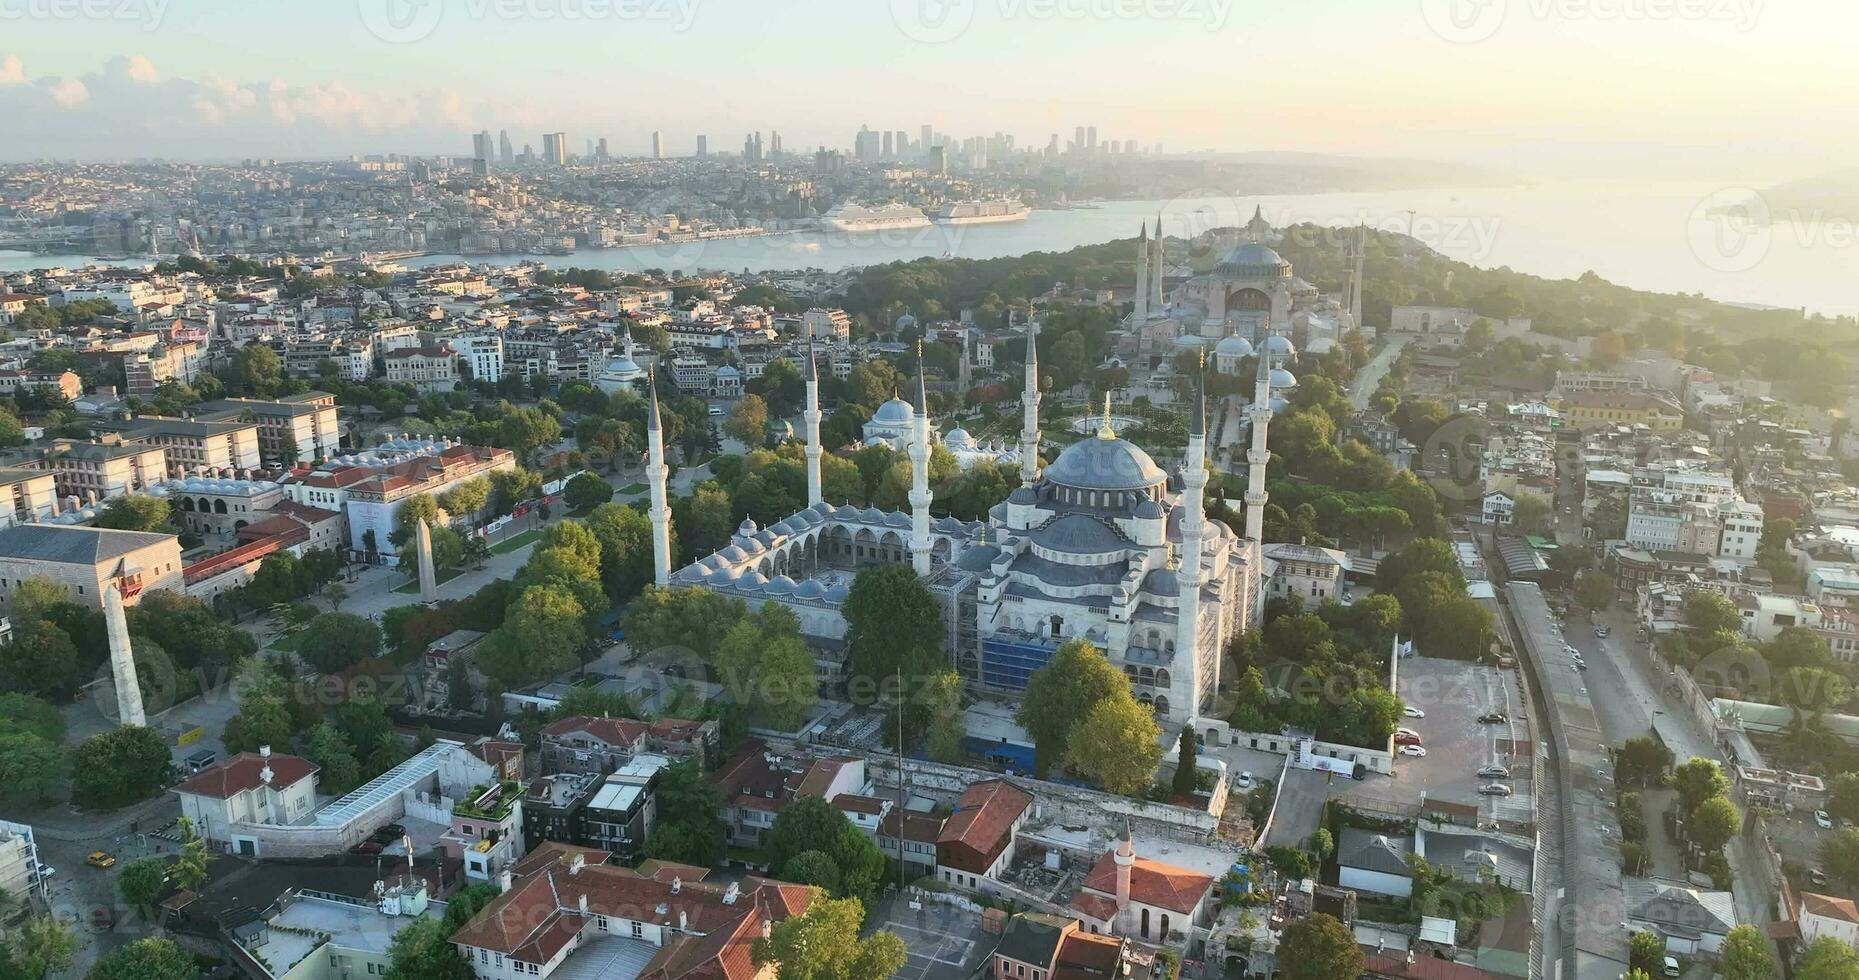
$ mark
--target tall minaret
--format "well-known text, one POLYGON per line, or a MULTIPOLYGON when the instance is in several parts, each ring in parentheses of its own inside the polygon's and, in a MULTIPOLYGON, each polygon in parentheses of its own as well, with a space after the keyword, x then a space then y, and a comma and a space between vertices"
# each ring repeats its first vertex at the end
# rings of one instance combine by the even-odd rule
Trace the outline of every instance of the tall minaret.
POLYGON ((1129 825, 1126 818, 1126 828, 1117 841, 1113 854, 1115 873, 1114 897, 1117 909, 1125 908, 1130 904, 1133 865, 1135 858, 1129 825))
POLYGON ((118 724, 125 726, 147 727, 142 697, 133 659, 133 652, 127 626, 123 597, 118 585, 113 582, 104 587, 102 599, 112 673, 112 680, 117 700, 118 724))
POLYGON ((1181 518, 1181 566, 1178 572, 1179 594, 1177 613, 1176 661, 1172 666, 1171 707, 1191 720, 1199 711, 1199 695, 1208 679, 1202 678, 1199 636, 1203 525, 1203 495, 1208 476, 1205 455, 1205 367, 1204 353, 1190 414, 1187 448, 1182 471, 1181 518))
POLYGON ((1354 258, 1354 262, 1351 285, 1350 310, 1354 328, 1358 330, 1362 330, 1362 295, 1365 260, 1366 238, 1366 225, 1359 225, 1354 258))
POLYGON ((1023 426, 1020 436, 1021 474, 1022 485, 1031 487, 1039 478, 1038 455, 1041 438, 1038 414, 1040 401, 1039 380, 1036 356, 1036 339, 1039 325, 1037 320, 1029 320, 1027 327, 1027 351, 1025 361, 1025 389, 1022 396, 1023 426))
POLYGON ((1136 327, 1141 328, 1147 321, 1150 311, 1149 295, 1150 291, 1150 268, 1152 261, 1151 251, 1146 221, 1139 236, 1133 320, 1136 327))
POLYGON ((1152 310, 1161 311, 1164 301, 1163 292, 1165 272, 1165 261, 1164 238, 1162 227, 1162 214, 1158 211, 1155 234, 1151 244, 1152 250, 1152 267, 1149 278, 1150 294, 1149 305, 1152 310))
POLYGON ((1263 509, 1268 498, 1265 487, 1267 463, 1270 457, 1267 447, 1267 429, 1273 414, 1271 406, 1270 360, 1268 355, 1269 334, 1262 342, 1258 350, 1258 367, 1253 401, 1247 410, 1251 425, 1252 444, 1247 453, 1249 468, 1248 488, 1245 495, 1246 515, 1246 536, 1249 541, 1262 542, 1263 509))
POLYGON ((656 392, 655 372, 649 375, 649 387, 648 458, 646 472, 650 490, 649 516, 652 526, 655 584, 662 588, 668 586, 671 564, 669 530, 671 514, 668 502, 668 486, 669 468, 666 463, 659 403, 656 392))
POLYGON ((820 424, 822 416, 819 406, 817 367, 811 341, 809 345, 806 384, 806 403, 803 415, 806 441, 805 451, 808 503, 810 507, 822 502, 821 447, 820 424))
POLYGON ((910 544, 914 569, 920 578, 929 575, 931 546, 929 508, 932 498, 929 488, 928 474, 930 454, 929 431, 930 424, 922 358, 922 343, 918 340, 918 387, 914 437, 909 448, 913 480, 908 499, 912 512, 912 534, 910 544))

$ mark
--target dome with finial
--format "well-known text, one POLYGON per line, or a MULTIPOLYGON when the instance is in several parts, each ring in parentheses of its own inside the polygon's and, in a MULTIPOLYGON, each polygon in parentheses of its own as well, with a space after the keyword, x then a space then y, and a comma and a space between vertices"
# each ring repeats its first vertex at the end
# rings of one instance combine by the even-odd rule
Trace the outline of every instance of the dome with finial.
POLYGON ((1227 252, 1215 270, 1218 274, 1225 277, 1240 279, 1268 279, 1289 277, 1292 273, 1292 266, 1273 249, 1253 241, 1239 245, 1227 252))
POLYGON ((1236 334, 1232 334, 1221 339, 1215 346, 1215 355, 1240 358, 1249 357, 1253 354, 1253 346, 1247 339, 1236 334))
POLYGON ((894 398, 879 406, 871 418, 872 422, 894 425, 906 424, 915 420, 915 409, 906 401, 899 398, 894 398))

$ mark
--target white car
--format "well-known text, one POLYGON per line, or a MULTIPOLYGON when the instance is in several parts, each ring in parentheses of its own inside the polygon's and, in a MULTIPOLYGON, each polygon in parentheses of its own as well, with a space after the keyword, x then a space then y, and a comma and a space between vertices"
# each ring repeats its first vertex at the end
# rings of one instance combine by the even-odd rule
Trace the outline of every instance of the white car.
POLYGON ((1404 706, 1403 713, 1406 717, 1413 718, 1425 718, 1426 714, 1424 710, 1411 706, 1404 706))
POLYGON ((1499 783, 1490 783, 1482 786, 1478 788, 1477 792, 1482 795, 1508 797, 1513 794, 1513 790, 1510 786, 1499 783))
POLYGON ((1482 767, 1477 771, 1476 776, 1487 779, 1509 779, 1510 771, 1506 766, 1493 764, 1482 767))
POLYGON ((1420 738, 1419 733, 1411 728, 1399 727, 1396 731, 1396 736, 1410 736, 1414 738, 1420 738))
POLYGON ((1416 757, 1423 757, 1427 755, 1427 751, 1423 746, 1417 745, 1403 745, 1398 748, 1401 755, 1416 757))
POLYGON ((1240 773, 1235 781, 1238 788, 1243 789, 1250 788, 1253 782, 1253 776, 1249 771, 1240 773))
POLYGON ((1814 813, 1814 819, 1817 826, 1822 829, 1833 829, 1833 824, 1831 818, 1824 810, 1816 810, 1814 813))
POLYGON ((53 877, 56 873, 56 868, 48 865, 39 865, 37 869, 37 878, 42 881, 53 877))

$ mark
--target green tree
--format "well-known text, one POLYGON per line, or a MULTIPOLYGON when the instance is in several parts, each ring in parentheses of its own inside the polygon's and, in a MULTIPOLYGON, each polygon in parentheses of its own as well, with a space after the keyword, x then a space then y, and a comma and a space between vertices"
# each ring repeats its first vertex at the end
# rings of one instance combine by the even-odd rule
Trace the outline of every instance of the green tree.
POLYGON ((134 908, 144 921, 152 919, 152 908, 170 893, 166 863, 164 859, 157 857, 148 857, 131 862, 122 869, 118 877, 118 888, 124 903, 134 908))
POLYGON ((333 724, 325 722, 312 731, 307 753, 308 758, 321 768, 318 775, 320 787, 324 792, 339 796, 360 784, 361 766, 354 747, 344 732, 333 724))
POLYGON ((1834 709, 1846 704, 1852 691, 1844 677, 1830 670, 1813 667, 1793 667, 1784 670, 1776 680, 1776 689, 1783 703, 1808 712, 1820 712, 1834 709))
POLYGON ((827 900, 817 896, 805 913, 788 918, 772 926, 767 937, 755 940, 752 956, 757 966, 776 963, 778 980, 877 980, 894 975, 906 963, 907 953, 904 943, 895 933, 883 929, 861 939, 860 933, 866 907, 856 899, 827 900))
POLYGON ((508 688, 536 678, 551 676, 575 665, 577 652, 586 640, 585 611, 573 595, 564 590, 533 584, 524 589, 512 604, 504 624, 487 637, 480 649, 480 668, 508 688))
POLYGON ((604 502, 589 513, 584 524, 600 544, 600 566, 602 580, 610 597, 622 601, 638 595, 643 588, 652 582, 655 573, 650 519, 634 507, 604 502))
POLYGON ((1754 926, 1742 924, 1733 927, 1725 936, 1718 955, 1718 971, 1725 980, 1772 980, 1776 975, 1775 963, 1769 951, 1768 940, 1754 926))
POLYGON ((72 799, 78 806, 94 809, 108 809, 153 796, 165 787, 171 763, 167 742, 151 728, 124 726, 90 737, 79 745, 74 755, 72 770, 72 799))
POLYGON ((417 525, 423 521, 432 526, 438 526, 438 503, 432 495, 422 492, 407 497, 399 504, 394 513, 394 528, 388 537, 397 549, 410 549, 415 538, 417 525))
POLYGON ((1631 932, 1628 943, 1629 968, 1646 971, 1649 975, 1660 971, 1665 953, 1665 944, 1663 938, 1658 934, 1649 930, 1631 932))
POLYGON ((97 527, 133 531, 174 533, 170 523, 171 512, 169 502, 159 498, 135 494, 126 494, 111 499, 99 514, 95 523, 97 527))
POLYGON ((26 733, 38 736, 54 744, 62 743, 66 732, 66 722, 60 710, 41 698, 17 692, 0 693, 0 734, 26 733))
POLYGON ((1720 851, 1736 833, 1741 825, 1740 816, 1728 799, 1720 796, 1707 799, 1699 804, 1692 814, 1690 828, 1691 838, 1707 851, 1720 851))
POLYGON ((1331 980, 1359 976, 1363 970, 1364 955, 1348 928, 1332 916, 1319 912, 1292 921, 1282 932, 1276 957, 1280 974, 1288 980, 1331 980))
POLYGON ((1826 782, 1828 797, 1827 809, 1831 815, 1843 818, 1850 822, 1859 822, 1859 772, 1843 772, 1832 775, 1826 782))
POLYGON ((475 514, 488 504, 491 494, 491 485, 489 480, 482 476, 476 476, 455 484, 441 495, 438 502, 448 513, 455 516, 475 514))
POLYGON ((265 392, 282 378, 282 363, 276 351, 265 345, 253 343, 240 349, 233 360, 234 380, 247 390, 256 393, 265 392))
POLYGON ((376 659, 381 653, 382 633, 373 621, 355 614, 332 612, 319 615, 309 623, 300 636, 297 654, 312 667, 325 674, 339 673, 359 661, 376 659))
POLYGON ((1673 753, 1658 737, 1649 735, 1626 739, 1616 752, 1617 776, 1628 784, 1641 786, 1655 784, 1673 763, 1673 753))
POLYGON ((1107 792, 1132 795, 1148 786, 1162 753, 1158 740, 1160 733, 1151 710, 1135 701, 1125 688, 1124 692, 1099 701, 1080 719, 1078 730, 1089 733, 1089 737, 1072 737, 1066 753, 1067 764, 1107 792))
POLYGON ((32 802, 44 800, 49 790, 65 773, 65 753, 58 744, 32 732, 14 731, 0 734, 0 796, 32 802))
POLYGON ((113 951, 98 961, 88 974, 87 980, 189 980, 198 976, 199 968, 191 956, 170 940, 161 938, 145 938, 113 951))
POLYGON ((785 864, 783 879, 796 884, 814 886, 833 894, 841 888, 840 870, 831 857, 823 851, 807 851, 796 855, 785 864))
POLYGON ((78 938, 70 926, 50 915, 32 917, 8 943, 12 966, 24 977, 35 980, 52 973, 62 973, 71 967, 78 942, 78 938))
POLYGON ((580 473, 569 481, 563 491, 564 502, 574 511, 588 511, 611 500, 614 490, 610 483, 591 473, 580 473))
POLYGON ((1683 618, 1693 631, 1707 636, 1721 632, 1739 633, 1742 625, 1742 618, 1735 605, 1721 594, 1697 588, 1686 593, 1683 605, 1683 618))
POLYGON ((395 933, 388 951, 389 963, 387 973, 388 980, 474 980, 475 973, 449 939, 455 930, 439 919, 424 917, 415 919, 395 933))
POLYGON ((766 441, 769 418, 768 406, 760 395, 748 394, 742 397, 731 410, 724 427, 726 434, 752 449, 761 448, 766 441))
POLYGON ((906 662, 905 658, 920 651, 941 652, 944 629, 942 609, 908 564, 879 564, 866 566, 858 572, 843 608, 853 677, 863 679, 865 691, 874 692, 906 662))
POLYGON ((1730 782, 1715 761, 1699 757, 1695 757, 1673 769, 1673 786, 1679 793, 1680 813, 1687 818, 1704 800, 1725 795, 1730 787, 1730 782))
POLYGON ((55 701, 67 701, 75 691, 81 676, 81 662, 78 649, 66 632, 48 620, 30 619, 17 624, 12 640, 0 649, 0 679, 9 690, 29 693, 55 701))
POLYGON ((1821 848, 1821 861, 1828 873, 1850 885, 1859 885, 1859 827, 1841 827, 1823 841, 1821 848))
POLYGON ((1099 703, 1119 696, 1129 698, 1128 678, 1110 664, 1101 651, 1085 639, 1074 639, 1063 644, 1056 650, 1048 664, 1031 674, 1016 720, 1035 742, 1035 775, 1043 779, 1052 764, 1068 757, 1074 728, 1099 703))
POLYGON ((1190 796, 1196 788, 1196 775, 1195 766, 1197 739, 1191 726, 1184 726, 1179 733, 1176 765, 1171 788, 1176 797, 1190 796))
POLYGON ((1574 580, 1573 597, 1577 603, 1587 609, 1597 611, 1605 609, 1613 602, 1615 586, 1613 576, 1596 569, 1589 569, 1579 572, 1574 580))
POLYGON ((790 609, 777 603, 765 603, 760 609, 736 622, 716 649, 712 667, 730 692, 734 702, 747 708, 764 724, 780 730, 791 730, 807 718, 817 702, 817 687, 812 657, 800 635, 798 622, 790 609))
POLYGON ((1813 941, 1799 960, 1793 974, 1794 980, 1852 980, 1859 975, 1859 953, 1835 936, 1822 936, 1813 941))
POLYGON ((648 588, 629 605, 620 620, 629 646, 636 653, 650 655, 655 651, 689 649, 706 656, 716 650, 727 633, 745 614, 745 605, 739 600, 698 587, 664 589, 648 588))
POLYGON ((1553 532, 1554 518, 1553 509, 1549 502, 1536 495, 1528 493, 1519 493, 1515 501, 1513 515, 1513 524, 1520 532, 1530 535, 1546 535, 1553 532))
POLYGON ((178 889, 194 889, 204 883, 207 877, 208 855, 206 841, 198 835, 191 819, 183 817, 176 822, 181 846, 169 868, 169 882, 178 889))

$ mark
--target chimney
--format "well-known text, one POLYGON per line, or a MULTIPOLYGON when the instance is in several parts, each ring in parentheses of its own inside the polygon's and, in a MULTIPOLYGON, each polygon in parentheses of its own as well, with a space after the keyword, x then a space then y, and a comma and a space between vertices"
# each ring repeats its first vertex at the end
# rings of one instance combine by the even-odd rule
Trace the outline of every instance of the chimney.
POLYGON ((585 915, 588 911, 588 902, 586 893, 582 892, 578 897, 578 909, 581 914, 585 915))
POLYGON ((271 747, 268 743, 259 747, 259 754, 261 758, 268 758, 271 754, 271 747))
POLYGON ((513 882, 513 877, 511 872, 507 866, 499 874, 498 881, 500 892, 508 892, 512 886, 513 882))
POLYGON ((574 875, 579 873, 585 865, 585 855, 581 853, 577 853, 572 856, 569 866, 569 874, 574 875))
POLYGON ((678 911, 678 927, 681 932, 688 932, 688 917, 685 909, 681 908, 678 911))
POLYGON ((740 896, 739 882, 732 881, 728 884, 722 897, 723 904, 734 904, 740 896))
POLYGON ((671 893, 674 895, 680 894, 681 890, 681 877, 675 876, 674 877, 671 883, 671 893))

